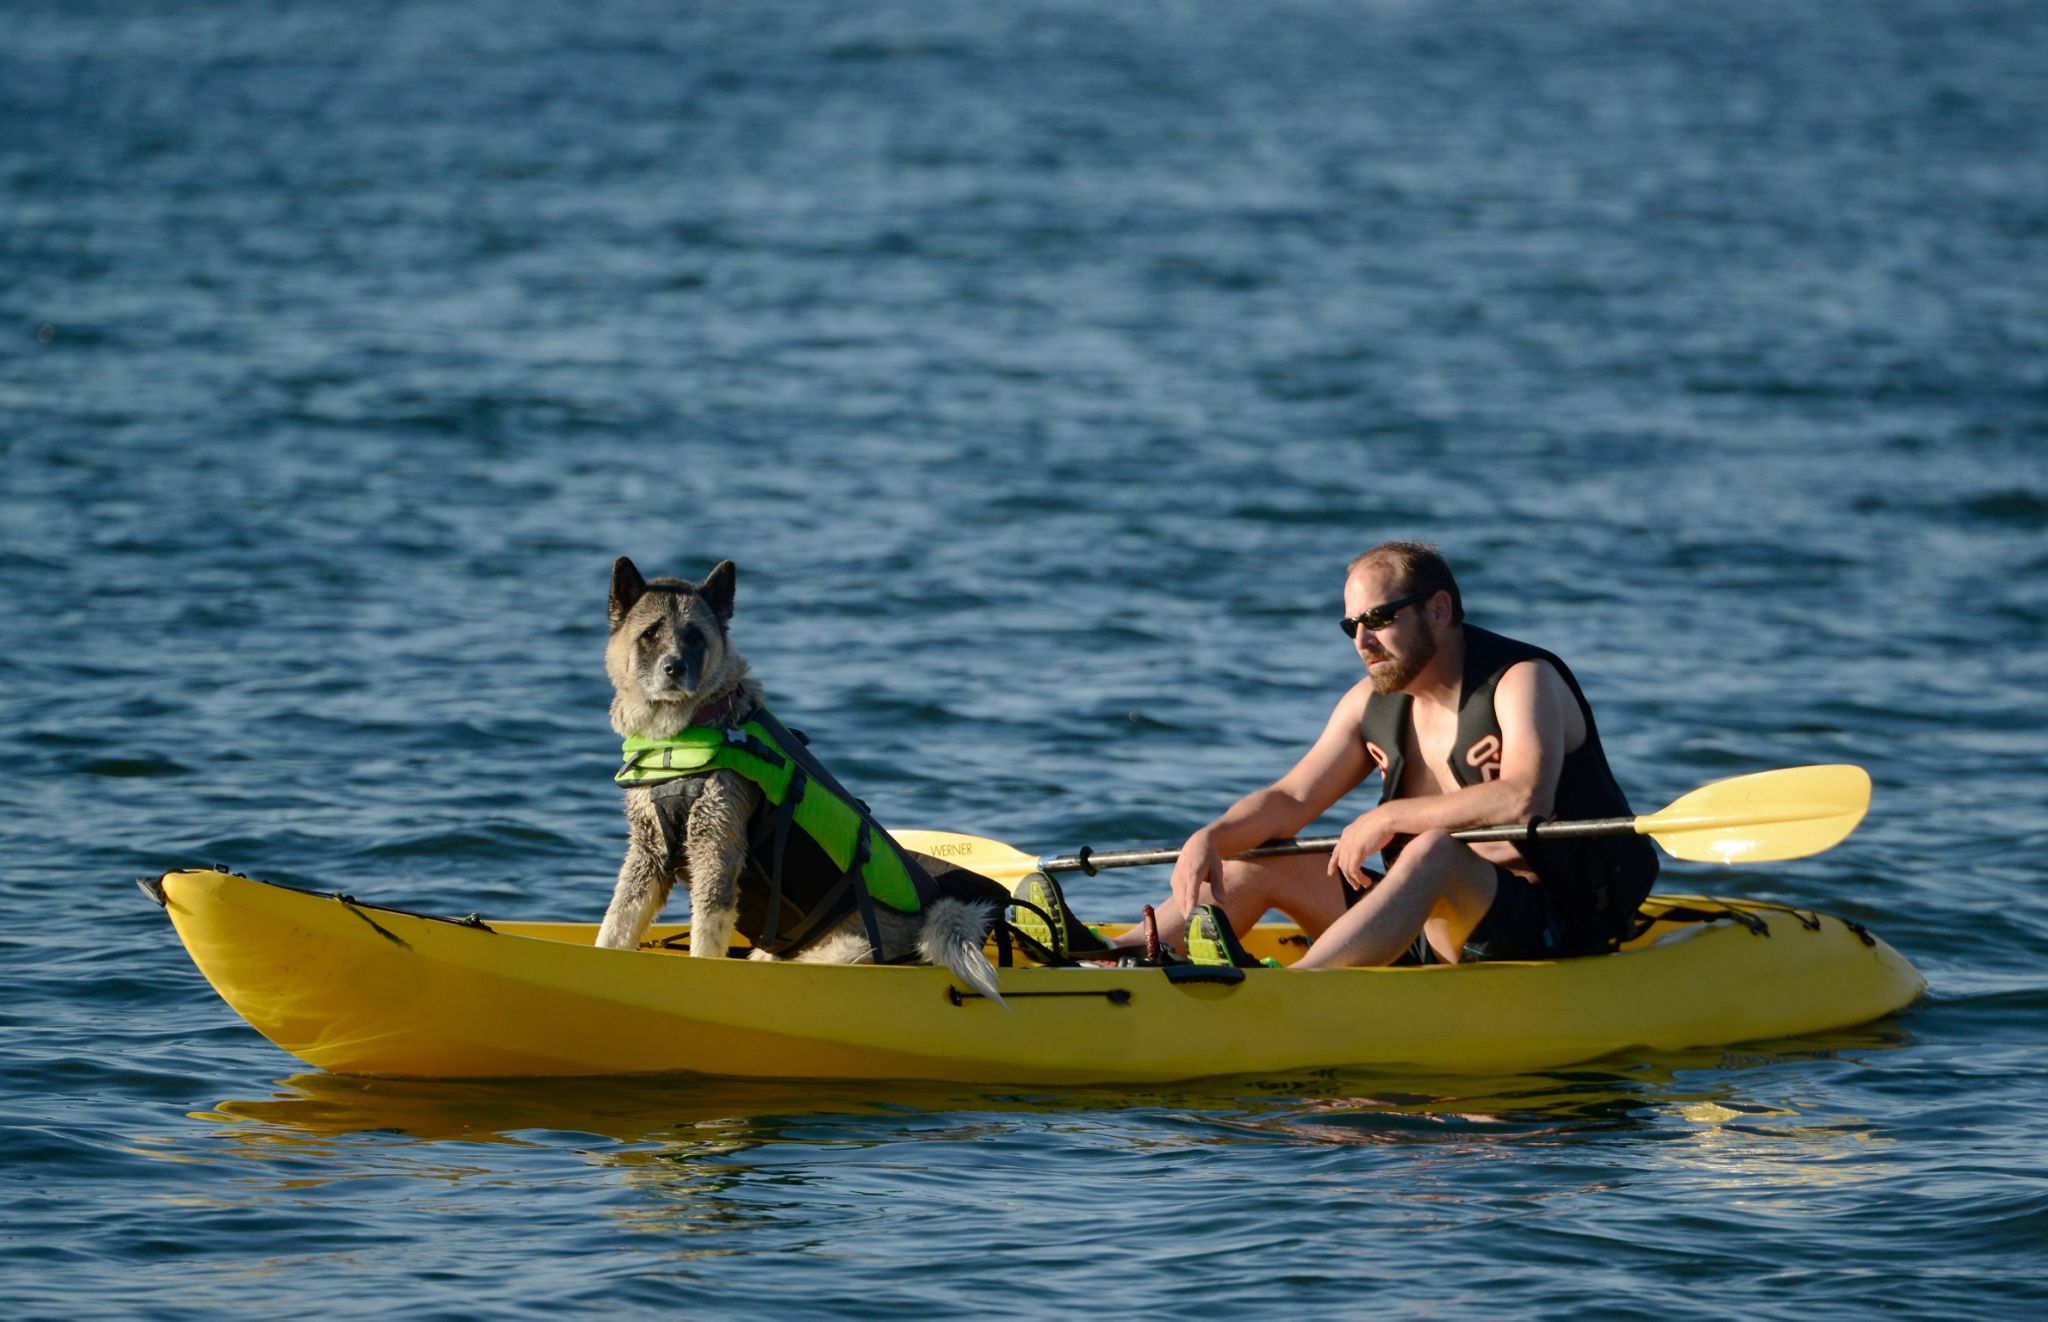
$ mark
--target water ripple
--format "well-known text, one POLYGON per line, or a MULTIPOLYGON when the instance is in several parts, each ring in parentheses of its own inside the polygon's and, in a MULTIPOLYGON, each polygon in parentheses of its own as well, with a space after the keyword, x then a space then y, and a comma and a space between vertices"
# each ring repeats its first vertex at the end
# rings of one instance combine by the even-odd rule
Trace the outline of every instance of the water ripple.
MULTIPOLYGON (((1288 1314, 2030 1315, 2038 1312, 2048 905, 2038 758, 2048 736, 2041 236, 2044 10, 2020 0, 1903 1, 1856 14, 1761 3, 1536 5, 1194 4, 689 8, 600 0, 564 15, 496 0, 357 9, 225 2, 198 9, 18 6, 0 55, 10 346, 0 368, 0 861, 4 1290, 13 1316, 730 1314, 746 1298, 809 1315, 1288 1314), (1310 1075, 1171 1088, 1020 1090, 652 1080, 438 1086, 305 1075, 222 1006, 131 878, 197 862, 434 912, 597 917, 623 840, 601 652, 611 558, 694 575, 727 556, 744 566, 736 628, 777 707, 889 821, 975 831, 1043 850, 1170 841, 1297 757, 1357 668, 1329 626, 1348 556, 1385 536, 1440 541, 1477 617, 1571 657, 1638 808, 1759 766, 1853 760, 1877 779, 1873 814, 1838 850, 1761 869, 1671 865, 1665 884, 1820 906, 1872 925, 1931 977, 1920 1007, 1862 1031, 1495 1079, 1310 1075)), ((1165 882, 1156 868, 1075 882, 1085 914, 1128 917, 1165 882)))

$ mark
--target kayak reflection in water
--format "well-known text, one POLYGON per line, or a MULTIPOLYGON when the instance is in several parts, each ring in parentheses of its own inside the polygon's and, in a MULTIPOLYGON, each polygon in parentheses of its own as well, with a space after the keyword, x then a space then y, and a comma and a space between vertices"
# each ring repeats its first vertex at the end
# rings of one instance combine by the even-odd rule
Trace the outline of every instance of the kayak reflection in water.
MULTIPOLYGON (((1283 911, 1314 941, 1294 969, 1388 964, 1404 957, 1429 962, 1557 958, 1605 952, 1630 934, 1633 915, 1657 875, 1657 855, 1643 836, 1465 844, 1449 832, 1489 825, 1632 815, 1602 749, 1591 709, 1565 662, 1548 652, 1465 623, 1461 596, 1448 564, 1432 546, 1390 541, 1367 550, 1347 565, 1342 626, 1368 673, 1338 701, 1317 741, 1285 776, 1239 800, 1187 839, 1172 875, 1172 896, 1157 909, 1159 932, 1172 946, 1187 951, 1191 917, 1196 957, 1207 962, 1270 909, 1283 911), (1299 832, 1376 770, 1383 780, 1380 802, 1348 823, 1334 852, 1247 860, 1231 855, 1299 832), (1387 862, 1384 875, 1364 866, 1375 851, 1387 862)), ((1142 923, 1117 939, 1132 946, 1145 940, 1142 923)))

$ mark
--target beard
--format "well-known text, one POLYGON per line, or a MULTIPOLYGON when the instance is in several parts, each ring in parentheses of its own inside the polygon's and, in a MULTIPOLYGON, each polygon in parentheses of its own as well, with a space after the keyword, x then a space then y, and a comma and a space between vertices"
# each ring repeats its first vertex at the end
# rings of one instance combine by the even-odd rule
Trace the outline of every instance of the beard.
POLYGON ((1381 668, 1369 670, 1370 684, 1377 695, 1388 695, 1403 690, 1434 660, 1438 651, 1438 641, 1432 628, 1425 622, 1417 632, 1416 640, 1408 650, 1399 655, 1389 654, 1388 663, 1381 668))

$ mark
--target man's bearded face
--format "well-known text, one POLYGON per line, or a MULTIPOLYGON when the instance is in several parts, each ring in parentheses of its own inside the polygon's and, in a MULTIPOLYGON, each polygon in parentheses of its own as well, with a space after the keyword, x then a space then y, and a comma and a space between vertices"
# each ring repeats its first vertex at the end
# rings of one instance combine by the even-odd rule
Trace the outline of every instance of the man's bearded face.
POLYGON ((1438 640, 1434 629, 1420 608, 1411 608, 1403 612, 1389 629, 1373 634, 1360 631, 1367 638, 1357 645, 1367 666, 1374 693, 1386 695, 1402 691, 1434 660, 1438 650, 1438 640))

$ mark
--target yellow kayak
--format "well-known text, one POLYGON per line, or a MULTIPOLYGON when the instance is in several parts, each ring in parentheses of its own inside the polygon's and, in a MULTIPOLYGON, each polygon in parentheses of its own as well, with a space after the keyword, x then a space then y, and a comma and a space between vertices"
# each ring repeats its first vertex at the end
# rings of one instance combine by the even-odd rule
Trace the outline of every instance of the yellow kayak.
MULTIPOLYGON (((1335 1067, 1503 1073, 1564 1066, 1631 1049, 1678 1049, 1815 1033, 1867 1023, 1911 1004, 1926 986, 1908 960, 1859 925, 1808 910, 1741 901, 1655 896, 1645 910, 1660 920, 1618 954, 1565 961, 1291 972, 1285 969, 1006 968, 998 971, 1006 1007, 971 994, 941 968, 808 965, 686 956, 687 926, 659 924, 639 952, 595 948, 596 923, 440 919, 213 871, 190 870, 142 884, 164 906, 197 967, 232 1008, 275 1044, 312 1065, 342 1074, 432 1078, 595 1076, 685 1071, 733 1078, 907 1079, 1026 1084, 1145 1082, 1335 1067)), ((1307 945, 1292 925, 1260 924, 1245 940, 1252 953, 1288 962, 1307 945)))

